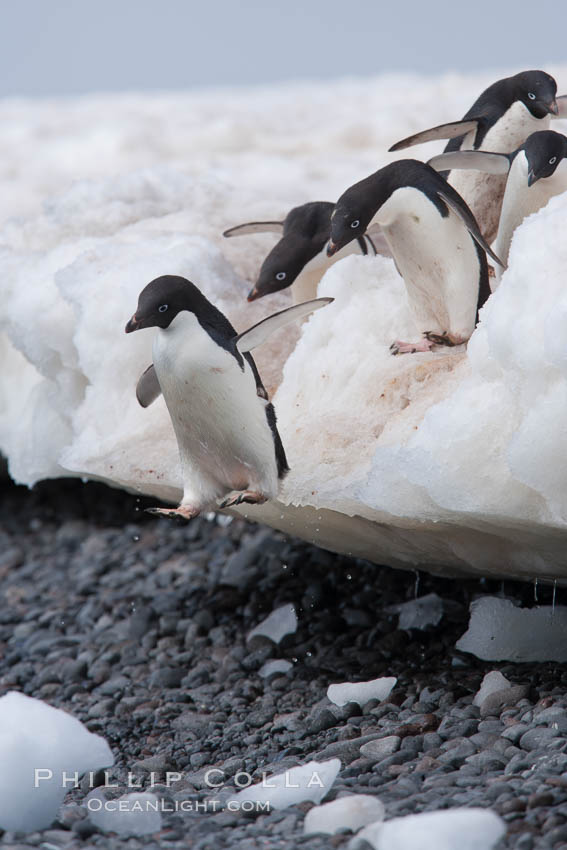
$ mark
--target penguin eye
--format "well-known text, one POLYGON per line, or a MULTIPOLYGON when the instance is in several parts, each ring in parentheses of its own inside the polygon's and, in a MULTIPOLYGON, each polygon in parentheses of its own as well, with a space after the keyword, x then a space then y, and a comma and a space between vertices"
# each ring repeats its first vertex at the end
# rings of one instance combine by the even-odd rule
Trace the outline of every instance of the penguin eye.
POLYGON ((284 280, 286 277, 286 273, 284 272, 280 272, 276 274, 276 279, 280 281, 284 280))
POLYGON ((536 98, 536 94, 532 92, 528 92, 528 98, 531 100, 535 100, 536 98))
POLYGON ((557 157, 555 156, 553 156, 553 157, 549 159, 549 164, 552 165, 556 162, 557 157))
POLYGON ((350 227, 353 229, 359 228, 360 222, 359 220, 355 220, 351 222, 350 227))
POLYGON ((161 313, 163 313, 168 310, 168 305, 166 304, 161 304, 163 305, 159 306, 158 311, 161 313))

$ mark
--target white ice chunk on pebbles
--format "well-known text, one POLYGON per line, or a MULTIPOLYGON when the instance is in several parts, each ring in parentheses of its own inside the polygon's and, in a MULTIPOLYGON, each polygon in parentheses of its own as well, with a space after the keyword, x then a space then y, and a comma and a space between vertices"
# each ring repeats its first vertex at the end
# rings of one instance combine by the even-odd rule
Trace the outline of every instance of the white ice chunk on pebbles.
POLYGON ((416 629, 424 629, 428 626, 436 626, 442 618, 443 614, 443 601, 435 592, 403 603, 388 607, 388 611, 399 614, 398 628, 403 630, 416 629))
POLYGON ((138 836, 151 834, 160 831, 161 825, 160 800, 153 794, 146 792, 136 792, 124 795, 114 800, 107 800, 103 794, 98 793, 99 788, 87 796, 86 804, 89 814, 89 820, 103 832, 112 832, 122 836, 138 836))
POLYGON ((349 829, 354 832, 367 825, 383 819, 385 809, 381 801, 376 797, 370 795, 358 794, 339 798, 326 804, 312 808, 307 814, 304 821, 304 834, 320 833, 333 834, 342 829, 349 829))
POLYGON ((349 850, 356 850, 363 847, 365 841, 376 850, 458 850, 490 850, 505 832, 504 822, 498 815, 491 811, 479 808, 458 808, 454 809, 417 814, 393 819, 384 823, 372 824, 364 829, 353 838, 348 846, 349 850))
POLYGON ((63 711, 13 690, 0 698, 0 829, 28 832, 48 827, 54 819, 65 795, 71 786, 63 787, 63 771, 68 779, 102 768, 112 766, 114 759, 110 748, 103 738, 90 732, 80 721, 63 711))
POLYGON ((326 796, 334 782, 341 766, 341 761, 337 758, 322 762, 312 761, 300 766, 292 768, 282 773, 267 777, 260 782, 244 789, 230 799, 240 804, 247 802, 260 803, 268 803, 272 809, 283 809, 307 800, 318 803, 326 796))
POLYGON ((509 705, 514 704, 526 695, 528 687, 524 685, 515 685, 510 682, 498 671, 491 671, 485 675, 480 688, 473 700, 473 704, 479 707, 481 716, 486 716, 489 714, 498 712, 503 705, 509 705))
POLYGON ((295 611, 295 607, 291 604, 285 604, 275 610, 249 633, 246 641, 251 641, 254 636, 265 636, 275 643, 279 643, 285 635, 294 633, 297 629, 298 620, 295 611))
POLYGON ((340 708, 350 702, 358 703, 362 707, 371 700, 375 699, 381 701, 387 698, 398 680, 394 677, 381 677, 367 682, 333 684, 328 687, 327 694, 328 699, 340 708))
POLYGON ((284 659, 275 659, 266 662, 260 669, 258 672, 261 677, 266 678, 276 673, 286 673, 293 667, 292 663, 284 659))
POLYGON ((505 660, 517 662, 549 661, 562 662, 567 661, 567 606, 545 606, 529 609, 518 608, 509 600, 486 596, 474 601, 470 607, 470 618, 468 630, 456 643, 456 648, 464 652, 468 652, 484 660, 505 660))

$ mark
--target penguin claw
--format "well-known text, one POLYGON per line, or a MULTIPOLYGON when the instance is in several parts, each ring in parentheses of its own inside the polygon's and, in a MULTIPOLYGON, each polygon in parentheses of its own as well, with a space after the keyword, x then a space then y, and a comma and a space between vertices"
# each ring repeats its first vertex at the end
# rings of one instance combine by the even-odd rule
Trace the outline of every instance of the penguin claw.
POLYGON ((168 508, 149 508, 145 509, 145 512, 157 516, 162 516, 173 519, 174 518, 180 518, 187 521, 199 515, 200 511, 194 508, 187 506, 180 506, 176 509, 168 508))
POLYGON ((237 506, 244 503, 253 504, 261 504, 267 501, 267 497, 259 492, 253 491, 240 491, 226 497, 219 505, 220 509, 237 506))

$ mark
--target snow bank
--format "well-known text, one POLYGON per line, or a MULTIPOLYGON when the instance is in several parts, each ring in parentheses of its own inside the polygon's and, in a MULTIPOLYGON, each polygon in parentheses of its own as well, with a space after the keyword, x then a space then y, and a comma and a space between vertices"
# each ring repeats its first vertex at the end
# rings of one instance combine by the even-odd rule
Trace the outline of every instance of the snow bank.
POLYGON ((0 698, 0 829, 27 832, 48 827, 56 817, 58 809, 65 795, 83 773, 111 766, 115 760, 105 739, 88 731, 80 721, 61 710, 17 692, 10 692, 0 698))
MULTIPOLYGON (((175 439, 163 400, 142 411, 134 396, 135 381, 150 361, 152 331, 127 337, 122 331, 143 286, 160 273, 191 277, 241 330, 292 301, 287 291, 250 304, 244 298, 276 236, 270 233, 223 241, 222 230, 246 220, 280 218, 293 206, 311 200, 334 200, 350 184, 395 158, 386 152, 390 143, 419 129, 459 117, 493 77, 399 77, 185 95, 92 97, 61 101, 6 101, 0 104, 3 133, 0 163, 0 292, 3 308, 0 324, 0 445, 14 479, 27 485, 46 477, 73 475, 99 479, 162 499, 178 500, 181 485, 175 439)), ((332 266, 320 283, 319 294, 334 296, 336 302, 298 328, 286 329, 256 353, 258 366, 275 402, 291 472, 276 503, 242 509, 243 513, 333 549, 408 568, 418 566, 438 572, 567 577, 567 488, 561 459, 567 447, 567 294, 565 290, 567 195, 562 195, 525 221, 513 238, 508 269, 467 349, 393 358, 387 350, 392 338, 415 335, 401 282, 390 259, 350 256, 332 266)), ((415 149, 415 156, 429 157, 442 146, 431 144, 415 149)), ((567 91, 567 69, 549 69, 567 91)))

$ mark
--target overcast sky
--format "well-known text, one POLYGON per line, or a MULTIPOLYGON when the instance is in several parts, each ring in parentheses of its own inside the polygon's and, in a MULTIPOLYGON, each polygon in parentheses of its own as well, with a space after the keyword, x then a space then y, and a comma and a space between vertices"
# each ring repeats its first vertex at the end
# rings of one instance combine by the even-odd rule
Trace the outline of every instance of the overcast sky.
POLYGON ((499 68, 528 69, 567 61, 567 2, 545 0, 535 3, 507 0, 408 0, 402 3, 395 0, 233 0, 0 0, 0 96, 70 94, 99 91, 179 89, 192 87, 259 84, 294 79, 318 79, 404 70, 428 73, 499 68))

